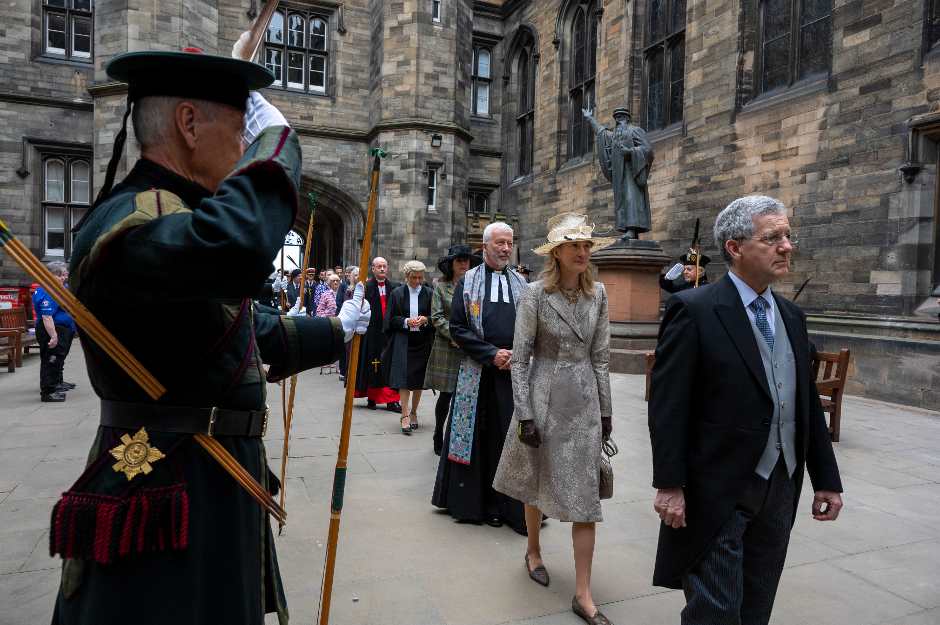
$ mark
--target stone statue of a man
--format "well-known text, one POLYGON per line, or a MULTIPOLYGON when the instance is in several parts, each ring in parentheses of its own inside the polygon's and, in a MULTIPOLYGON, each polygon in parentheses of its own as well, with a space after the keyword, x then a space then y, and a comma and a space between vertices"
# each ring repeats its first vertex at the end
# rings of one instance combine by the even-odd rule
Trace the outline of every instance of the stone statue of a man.
POLYGON ((643 129, 631 124, 631 114, 627 108, 616 108, 613 113, 615 128, 610 130, 601 125, 593 116, 591 109, 582 109, 583 114, 596 132, 596 149, 601 168, 607 179, 612 182, 615 202, 616 229, 624 233, 622 240, 636 239, 640 233, 651 230, 651 218, 649 197, 647 187, 648 174, 654 159, 654 153, 643 129))

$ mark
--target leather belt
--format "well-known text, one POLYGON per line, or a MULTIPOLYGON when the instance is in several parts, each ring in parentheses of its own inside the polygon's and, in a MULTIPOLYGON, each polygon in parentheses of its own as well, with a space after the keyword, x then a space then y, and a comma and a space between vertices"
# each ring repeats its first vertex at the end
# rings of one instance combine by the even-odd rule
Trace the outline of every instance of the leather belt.
POLYGON ((101 425, 111 427, 135 430, 144 427, 152 431, 185 434, 204 434, 211 436, 262 437, 266 432, 269 409, 259 410, 237 410, 214 407, 207 408, 101 400, 101 425))

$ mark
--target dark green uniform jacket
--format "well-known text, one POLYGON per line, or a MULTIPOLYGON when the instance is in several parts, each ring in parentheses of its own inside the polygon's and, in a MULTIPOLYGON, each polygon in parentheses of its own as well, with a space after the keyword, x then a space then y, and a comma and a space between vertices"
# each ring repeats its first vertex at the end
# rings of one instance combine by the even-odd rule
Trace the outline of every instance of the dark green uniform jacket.
MULTIPOLYGON (((251 305, 295 217, 301 161, 297 136, 284 126, 265 130, 214 194, 148 160, 139 160, 127 177, 95 210, 77 236, 71 263, 72 287, 79 298, 167 389, 159 404, 253 410, 265 407, 266 382, 261 363, 270 364, 270 380, 336 360, 343 347, 343 332, 336 319, 278 316, 274 310, 251 305)), ((188 435, 149 432, 151 443, 167 456, 152 463, 153 471, 130 480, 114 470, 110 452, 130 430, 99 427, 87 470, 71 490, 112 497, 115 507, 135 496, 136 516, 110 533, 102 519, 109 508, 100 506, 91 520, 52 518, 74 529, 70 540, 89 541, 88 530, 94 534, 94 557, 66 560, 52 623, 100 625, 118 624, 231 625, 264 623, 264 613, 277 611, 282 623, 288 619, 269 523, 260 506, 188 435), (149 508, 136 506, 147 498, 149 508)), ((152 400, 94 343, 84 335, 82 342, 91 383, 101 399, 148 403, 152 400)), ((269 469, 261 438, 216 437, 255 478, 273 492, 277 486, 269 469)))

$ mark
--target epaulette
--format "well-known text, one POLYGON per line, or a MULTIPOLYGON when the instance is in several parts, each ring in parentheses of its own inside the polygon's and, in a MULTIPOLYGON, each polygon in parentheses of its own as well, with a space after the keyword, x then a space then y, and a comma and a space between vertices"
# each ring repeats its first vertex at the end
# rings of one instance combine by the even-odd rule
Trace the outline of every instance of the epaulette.
POLYGON ((77 280, 72 280, 77 284, 91 267, 95 266, 104 249, 116 238, 126 233, 127 230, 143 225, 157 218, 178 213, 188 213, 192 212, 177 195, 165 190, 153 189, 136 194, 134 198, 134 211, 114 224, 97 238, 89 253, 82 261, 78 269, 77 280))

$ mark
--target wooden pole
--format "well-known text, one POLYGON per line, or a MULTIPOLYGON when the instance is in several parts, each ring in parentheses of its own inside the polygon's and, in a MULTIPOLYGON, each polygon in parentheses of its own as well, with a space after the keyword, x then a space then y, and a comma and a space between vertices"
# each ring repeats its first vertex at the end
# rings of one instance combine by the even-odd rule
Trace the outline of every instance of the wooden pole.
MULTIPOLYGON (((296 373, 290 377, 290 388, 287 409, 284 415, 284 433, 280 479, 280 497, 279 504, 283 510, 286 500, 286 470, 289 453, 290 430, 292 426, 293 410, 298 379, 296 373)), ((302 283, 303 288, 299 296, 302 302, 306 294, 306 269, 308 265, 312 248, 312 239, 314 227, 314 214, 317 198, 317 193, 311 192, 307 194, 310 211, 303 261, 302 276, 302 283)), ((279 534, 283 529, 283 523, 279 523, 279 534)), ((307 314, 313 314, 308 308, 307 314)), ((309 301, 312 305, 312 296, 309 301)))
MULTIPOLYGON (((354 334, 351 345, 346 375, 345 399, 339 447, 334 475, 331 505, 330 520, 320 605, 319 625, 328 625, 339 531, 343 503, 351 426, 353 400, 359 362, 361 335, 354 334)), ((359 282, 364 284, 367 276, 373 228, 375 219, 381 159, 387 154, 380 148, 374 148, 371 152, 373 161, 368 209, 360 259, 359 282)))

